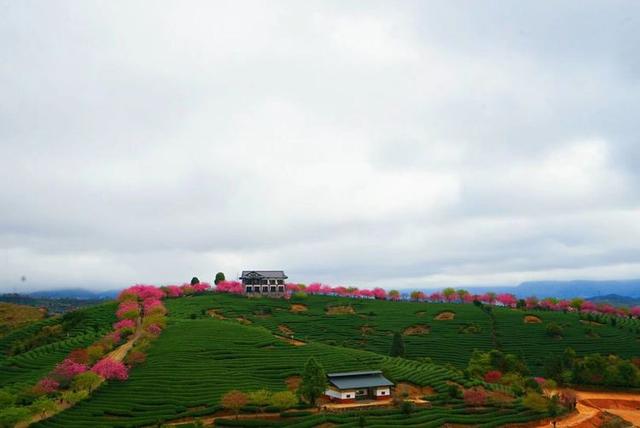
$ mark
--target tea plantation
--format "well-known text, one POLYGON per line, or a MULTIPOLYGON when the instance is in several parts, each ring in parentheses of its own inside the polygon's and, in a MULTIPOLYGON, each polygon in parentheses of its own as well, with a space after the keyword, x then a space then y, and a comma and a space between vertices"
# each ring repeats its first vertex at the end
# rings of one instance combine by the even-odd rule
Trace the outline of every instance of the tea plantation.
POLYGON ((113 302, 79 310, 64 316, 59 316, 35 322, 26 327, 13 331, 0 339, 0 387, 8 387, 12 389, 17 389, 26 384, 34 383, 61 361, 71 350, 89 345, 108 331, 115 320, 114 311, 116 306, 113 302))
MULTIPOLYGON (((214 414, 222 410, 220 403, 221 396, 233 389, 249 392, 264 388, 274 391, 287 390, 293 380, 301 374, 306 361, 313 355, 328 372, 381 369, 393 380, 431 388, 431 408, 417 408, 405 414, 397 407, 363 412, 321 413, 305 411, 275 420, 216 420, 217 426, 274 426, 311 427, 323 424, 339 426, 360 426, 366 419, 366 426, 407 426, 434 427, 446 424, 468 424, 485 427, 531 421, 545 416, 522 405, 522 399, 491 402, 472 410, 461 398, 449 396, 452 384, 469 388, 480 384, 499 395, 503 386, 490 386, 479 380, 467 380, 457 368, 466 367, 472 351, 498 349, 520 355, 534 374, 541 372, 545 357, 571 346, 578 354, 614 352, 626 358, 640 354, 637 320, 622 320, 612 323, 605 319, 594 322, 581 320, 577 314, 538 311, 528 312, 499 308, 488 311, 472 304, 443 304, 350 299, 325 296, 312 296, 290 300, 250 298, 233 295, 208 293, 164 300, 169 315, 167 328, 150 346, 144 363, 132 369, 128 381, 105 383, 86 400, 34 425, 38 427, 137 427, 214 414), (406 358, 388 357, 394 332, 403 333, 406 358), (562 327, 562 337, 552 338, 546 332, 546 325, 552 321, 562 327), (289 341, 290 337, 306 342, 299 346, 289 341), (527 315, 534 316, 536 323, 524 323, 527 315)), ((47 327, 62 324, 62 318, 44 319, 0 339, 0 386, 15 388, 35 381, 73 349, 87 345, 106 332, 114 320, 114 304, 106 304, 79 311, 83 314, 67 323, 64 338, 16 354, 16 344, 24 343, 47 327)))
POLYGON ((393 302, 374 300, 360 300, 322 296, 311 296, 290 302, 272 299, 247 299, 240 296, 216 294, 169 301, 168 307, 174 317, 204 317, 211 308, 219 315, 232 319, 243 317, 254 325, 260 325, 276 333, 291 331, 295 338, 366 350, 386 355, 389 351, 393 332, 404 332, 415 326, 423 326, 422 331, 404 337, 408 358, 430 357, 435 363, 450 363, 460 368, 465 367, 473 349, 484 350, 496 348, 522 356, 534 374, 542 374, 544 359, 550 354, 571 347, 580 355, 597 352, 604 354, 614 353, 628 359, 640 354, 640 345, 637 320, 623 320, 614 326, 610 324, 584 323, 577 314, 546 311, 522 311, 496 307, 492 311, 494 320, 484 311, 474 305, 402 302, 393 302), (546 325, 553 321, 563 328, 562 338, 550 338, 545 331, 546 325), (351 307, 345 314, 331 314, 331 307, 351 307), (524 317, 528 314, 535 315, 541 323, 524 323, 524 317), (437 320, 442 311, 454 313, 453 319, 437 320), (300 305, 301 312, 291 312, 291 304, 300 305))

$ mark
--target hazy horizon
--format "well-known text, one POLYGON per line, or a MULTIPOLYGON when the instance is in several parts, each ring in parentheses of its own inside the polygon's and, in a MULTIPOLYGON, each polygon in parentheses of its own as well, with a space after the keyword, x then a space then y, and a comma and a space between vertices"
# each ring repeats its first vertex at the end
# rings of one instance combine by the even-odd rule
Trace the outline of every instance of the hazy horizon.
POLYGON ((33 286, 45 288, 106 286, 115 289, 138 283, 163 284, 188 281, 192 274, 210 282, 219 270, 232 279, 242 269, 284 269, 293 282, 320 282, 361 287, 408 288, 485 285, 516 285, 522 281, 640 278, 640 123, 636 109, 640 93, 640 1, 491 2, 447 1, 367 2, 336 1, 216 2, 129 2, 64 1, 52 3, 29 1, 5 2, 0 20, 0 83, 3 93, 0 109, 0 167, 5 178, 0 184, 0 292, 33 286))

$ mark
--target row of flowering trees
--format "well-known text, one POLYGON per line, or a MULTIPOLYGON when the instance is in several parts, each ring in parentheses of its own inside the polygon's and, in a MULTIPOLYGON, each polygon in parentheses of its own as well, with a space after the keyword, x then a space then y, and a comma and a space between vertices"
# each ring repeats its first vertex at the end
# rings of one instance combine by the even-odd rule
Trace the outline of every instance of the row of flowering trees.
MULTIPOLYGON (((162 302, 163 298, 173 298, 205 292, 211 288, 207 283, 159 286, 137 284, 121 291, 116 299, 119 303, 115 314, 118 320, 112 326, 112 331, 90 346, 73 350, 66 358, 32 388, 32 393, 35 401, 29 406, 55 413, 60 410, 54 399, 72 404, 85 398, 105 380, 116 380, 123 381, 127 379, 129 370, 133 365, 143 362, 146 357, 145 351, 152 340, 158 337, 166 325, 166 308, 162 302), (124 362, 108 355, 112 350, 127 341, 136 339, 132 348, 126 356, 124 362)), ((32 414, 25 408, 25 415, 32 414)))
MULTIPOLYGON (((397 290, 387 291, 381 288, 361 289, 355 287, 335 286, 318 283, 312 283, 308 285, 300 284, 286 284, 286 289, 289 295, 300 293, 319 295, 329 295, 342 297, 376 299, 397 301, 402 300, 410 300, 418 302, 447 303, 468 303, 479 302, 490 305, 498 305, 512 308, 537 309, 556 311, 575 311, 625 317, 640 317, 640 305, 632 308, 617 307, 607 304, 598 304, 578 298, 572 300, 551 298, 538 299, 535 295, 522 300, 510 293, 502 293, 498 294, 489 292, 481 294, 473 294, 466 290, 462 289, 445 288, 444 290, 427 293, 420 291, 416 291, 403 295, 397 290)), ((239 281, 222 281, 216 285, 215 291, 234 294, 243 294, 245 288, 239 281)))

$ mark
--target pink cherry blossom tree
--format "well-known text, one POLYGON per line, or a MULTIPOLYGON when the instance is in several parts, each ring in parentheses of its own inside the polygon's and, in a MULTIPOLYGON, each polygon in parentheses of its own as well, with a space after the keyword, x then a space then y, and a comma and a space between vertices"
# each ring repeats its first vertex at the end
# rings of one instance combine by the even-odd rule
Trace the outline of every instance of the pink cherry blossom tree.
POLYGON ((107 357, 101 360, 94 365, 91 371, 101 376, 105 379, 127 380, 128 376, 128 371, 126 367, 123 363, 107 357))

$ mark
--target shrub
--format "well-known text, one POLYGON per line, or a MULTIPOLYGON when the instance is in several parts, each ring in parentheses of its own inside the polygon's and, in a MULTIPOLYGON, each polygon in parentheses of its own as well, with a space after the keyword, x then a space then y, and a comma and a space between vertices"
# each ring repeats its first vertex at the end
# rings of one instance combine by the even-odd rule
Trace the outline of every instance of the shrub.
POLYGON ((89 364, 90 360, 88 353, 86 349, 76 349, 71 352, 67 358, 77 363, 82 364, 89 364))
POLYGON ((72 389, 75 391, 79 391, 83 390, 92 391, 104 380, 101 376, 97 374, 92 371, 88 371, 75 376, 72 382, 72 389))
POLYGON ((0 409, 6 408, 14 405, 16 401, 16 396, 5 390, 0 390, 0 409))
POLYGON ((403 400, 400 406, 400 410, 405 414, 408 415, 412 413, 414 411, 415 407, 413 402, 407 400, 403 400))
POLYGON ((94 363, 100 359, 105 353, 105 351, 104 347, 98 344, 90 346, 87 349, 87 354, 89 358, 89 363, 94 363))
POLYGON ((50 412, 55 412, 58 408, 55 402, 48 398, 44 397, 40 397, 31 404, 30 409, 31 413, 35 415, 39 415, 43 417, 50 412))
POLYGON ((129 352, 125 358, 125 361, 128 365, 133 366, 141 364, 145 362, 146 358, 146 354, 143 352, 139 350, 131 350, 133 351, 129 352))
POLYGON ((488 383, 497 383, 502 377, 502 372, 501 372, 497 370, 491 370, 493 371, 488 371, 484 376, 484 381, 488 383))
POLYGON ((272 395, 270 402, 272 405, 281 409, 288 409, 296 405, 298 401, 296 395, 289 391, 282 391, 276 393, 272 395))
POLYGON ((487 394, 483 387, 474 387, 464 391, 463 398, 466 405, 470 407, 476 407, 481 406, 485 404, 487 398, 487 394))
POLYGON ((269 390, 262 389, 260 390, 254 391, 247 393, 249 403, 256 405, 266 405, 270 403, 272 394, 269 390))
POLYGON ((550 322, 546 327, 545 331, 548 336, 555 338, 559 338, 563 336, 563 331, 562 327, 558 324, 554 322, 550 322))
POLYGON ((536 392, 528 392, 522 402, 524 406, 530 409, 540 413, 545 413, 548 409, 548 400, 546 399, 540 394, 536 392))
POLYGON ((12 427, 20 422, 25 420, 30 417, 30 413, 28 409, 24 407, 8 407, 0 411, 0 427, 12 427))
POLYGON ((248 400, 247 395, 240 391, 236 390, 232 390, 223 395, 221 400, 221 404, 226 408, 232 410, 235 414, 237 420, 238 414, 240 409, 247 404, 248 400))

